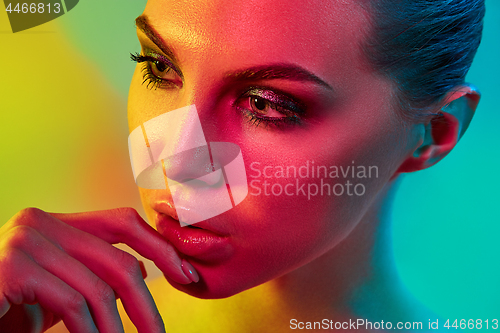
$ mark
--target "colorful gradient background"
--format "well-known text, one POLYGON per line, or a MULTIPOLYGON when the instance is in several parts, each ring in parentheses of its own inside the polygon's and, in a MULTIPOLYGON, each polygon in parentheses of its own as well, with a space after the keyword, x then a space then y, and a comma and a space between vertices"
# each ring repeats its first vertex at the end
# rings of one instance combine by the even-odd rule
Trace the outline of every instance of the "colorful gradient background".
MULTIPOLYGON (((0 194, 0 226, 24 207, 33 206, 49 211, 70 212, 113 208, 119 206, 132 206, 142 211, 130 168, 127 146, 126 99, 134 64, 129 60, 129 53, 140 50, 135 35, 134 18, 142 12, 147 0, 123 1, 86 0, 80 2, 71 12, 51 22, 23 32, 12 34, 5 11, 0 12, 0 194)), ((499 212, 500 130, 499 96, 500 92, 500 1, 486 0, 487 12, 483 42, 467 80, 477 85, 483 94, 478 111, 467 133, 453 152, 435 167, 406 177, 399 192, 394 211, 394 247, 396 259, 402 277, 414 294, 442 317, 453 319, 500 319, 500 216, 499 212)))

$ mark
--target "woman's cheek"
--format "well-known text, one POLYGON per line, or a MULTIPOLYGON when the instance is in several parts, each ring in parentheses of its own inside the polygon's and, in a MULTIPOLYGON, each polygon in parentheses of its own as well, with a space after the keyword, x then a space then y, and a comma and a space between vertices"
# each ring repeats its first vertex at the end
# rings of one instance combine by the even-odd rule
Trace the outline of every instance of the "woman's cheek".
POLYGON ((335 244, 347 235, 353 229, 377 194, 393 174, 398 154, 396 135, 387 126, 393 121, 382 118, 369 124, 357 121, 356 127, 356 119, 347 119, 343 122, 338 120, 299 135, 290 135, 284 140, 280 140, 280 136, 257 135, 243 146, 247 147, 247 175, 249 183, 249 195, 257 211, 264 212, 258 216, 264 220, 278 221, 279 225, 287 225, 282 231, 294 235, 301 232, 307 232, 326 242, 324 246, 335 244))

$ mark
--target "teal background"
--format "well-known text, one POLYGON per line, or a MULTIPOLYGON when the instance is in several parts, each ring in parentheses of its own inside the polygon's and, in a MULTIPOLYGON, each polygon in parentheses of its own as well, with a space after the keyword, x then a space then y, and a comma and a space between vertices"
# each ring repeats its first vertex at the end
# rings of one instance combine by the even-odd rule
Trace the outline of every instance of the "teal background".
POLYGON ((400 273, 410 289, 425 303, 445 318, 485 318, 500 318, 500 215, 499 211, 500 132, 500 114, 498 97, 500 92, 500 2, 496 0, 486 0, 487 9, 483 39, 472 67, 466 80, 478 86, 483 96, 475 116, 467 132, 452 153, 432 168, 405 177, 394 206, 394 244, 395 254, 400 273))
MULTIPOLYGON (((500 229, 499 198, 500 142, 499 138, 500 116, 497 97, 500 93, 500 0, 486 0, 487 8, 483 41, 467 80, 478 86, 483 95, 475 117, 466 134, 454 151, 441 162, 429 169, 405 177, 395 203, 393 228, 395 257, 401 276, 413 293, 433 310, 445 318, 484 319, 500 318, 500 229)), ((107 111, 120 131, 119 135, 126 147, 126 118, 124 109, 128 88, 134 65, 129 59, 129 53, 139 51, 139 46, 135 35, 134 18, 142 13, 146 0, 122 1, 83 0, 70 12, 57 20, 65 39, 88 64, 103 76, 99 76, 120 101, 120 106, 107 111)), ((2 206, 3 222, 25 205, 20 196, 15 205, 2 206)), ((3 187, 1 196, 10 196, 3 187)), ((37 199, 32 193, 29 205, 37 199)), ((93 209, 96 205, 90 204, 84 208, 93 209)), ((39 197, 45 196, 39 190, 39 197)))

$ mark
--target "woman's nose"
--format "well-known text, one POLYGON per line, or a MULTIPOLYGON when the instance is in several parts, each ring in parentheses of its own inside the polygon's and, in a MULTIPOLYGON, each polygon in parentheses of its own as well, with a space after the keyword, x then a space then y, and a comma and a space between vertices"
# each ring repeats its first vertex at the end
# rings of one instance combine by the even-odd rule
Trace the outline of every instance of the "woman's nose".
POLYGON ((213 159, 218 157, 212 157, 208 144, 205 145, 182 151, 163 159, 164 170, 169 183, 174 182, 183 184, 182 183, 198 184, 200 186, 220 186, 224 185, 223 175, 220 171, 221 167, 219 161, 213 159), (190 182, 195 180, 198 182, 190 182))
POLYGON ((221 181, 220 173, 214 173, 215 170, 214 165, 219 163, 213 160, 211 156, 209 147, 206 140, 196 108, 193 104, 185 107, 168 112, 152 119, 144 124, 144 129, 148 140, 152 155, 153 161, 163 161, 163 167, 167 178, 171 181, 179 183, 184 183, 191 180, 198 180, 208 186, 213 186, 221 181))
POLYGON ((248 193, 245 168, 240 149, 236 144, 228 142, 215 142, 207 143, 195 105, 171 111, 151 119, 132 131, 129 137, 129 146, 134 174, 138 186, 150 189, 166 189, 167 183, 169 188, 180 222, 191 224, 216 216, 230 209, 241 202, 248 193))

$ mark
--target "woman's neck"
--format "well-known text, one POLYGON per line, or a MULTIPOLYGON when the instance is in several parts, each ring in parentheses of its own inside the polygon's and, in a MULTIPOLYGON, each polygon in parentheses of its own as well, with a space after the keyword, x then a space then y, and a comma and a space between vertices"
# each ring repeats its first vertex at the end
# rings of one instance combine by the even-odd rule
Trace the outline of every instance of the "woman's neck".
POLYGON ((278 279, 269 282, 278 293, 282 293, 282 298, 304 309, 311 309, 318 307, 342 313, 349 313, 356 312, 368 298, 373 298, 370 302, 382 301, 381 297, 390 295, 399 284, 396 270, 394 265, 390 227, 391 207, 396 186, 395 184, 386 189, 371 206, 359 223, 344 240, 328 252, 306 265, 278 279))
POLYGON ((391 221, 393 200, 400 181, 395 180, 382 191, 358 224, 346 238, 334 248, 310 263, 280 278, 268 283, 284 303, 289 304, 288 308, 307 321, 320 320, 324 318, 341 321, 355 320, 359 318, 369 320, 373 322, 382 320, 394 322, 422 321, 424 327, 434 315, 410 294, 399 278, 393 255, 391 221))

